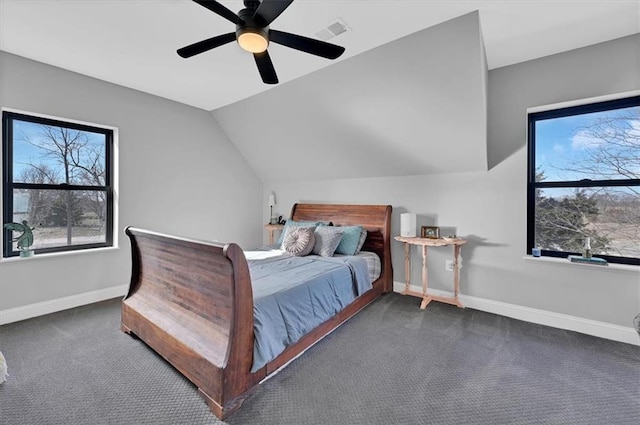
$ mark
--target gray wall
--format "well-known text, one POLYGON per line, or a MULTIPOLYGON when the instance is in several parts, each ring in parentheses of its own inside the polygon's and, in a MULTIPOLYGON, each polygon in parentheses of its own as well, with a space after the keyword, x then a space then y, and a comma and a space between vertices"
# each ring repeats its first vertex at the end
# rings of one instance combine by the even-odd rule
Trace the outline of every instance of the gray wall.
POLYGON ((0 310, 13 308, 116 286, 128 284, 130 275, 130 252, 128 240, 121 230, 129 225, 185 236, 236 242, 247 248, 259 245, 262 229, 262 184, 231 142, 208 112, 9 54, 0 51, 0 106, 117 127, 119 131, 119 224, 120 250, 87 252, 0 263, 0 310))
MULTIPOLYGON (((278 201, 275 211, 288 217, 293 202, 381 203, 394 205, 392 233, 399 234, 399 213, 412 212, 419 215, 419 225, 438 225, 470 238, 470 243, 463 248, 462 293, 473 296, 627 327, 631 327, 631 320, 640 310, 640 278, 637 271, 620 271, 527 261, 522 258, 526 251, 526 108, 553 103, 640 89, 640 34, 618 40, 495 70, 489 72, 488 153, 492 167, 488 172, 477 172, 378 178, 304 181, 265 180, 265 195, 274 190, 278 201)), ((450 290, 451 274, 444 271, 444 263, 451 253, 445 249, 431 249, 430 254, 430 285, 437 289, 450 290)), ((404 281, 403 254, 399 243, 393 242, 394 281, 404 281)), ((419 256, 414 252, 413 283, 420 284, 419 256)), ((329 123, 339 126, 340 121, 329 123)))
POLYGON ((608 42, 599 44, 507 67, 492 70, 489 74, 489 85, 488 157, 490 168, 505 160, 526 144, 526 125, 523 114, 526 108, 629 91, 640 88, 640 33, 608 42))

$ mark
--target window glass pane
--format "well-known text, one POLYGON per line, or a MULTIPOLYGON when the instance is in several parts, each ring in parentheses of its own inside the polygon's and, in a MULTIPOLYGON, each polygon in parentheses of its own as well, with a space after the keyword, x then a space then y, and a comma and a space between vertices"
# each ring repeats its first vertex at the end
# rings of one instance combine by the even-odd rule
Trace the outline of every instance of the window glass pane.
POLYGON ((106 138, 104 134, 70 128, 35 123, 14 119, 13 124, 13 182, 58 184, 63 183, 76 185, 105 186, 106 138))
POLYGON ((599 180, 624 179, 640 179, 640 106, 535 121, 535 153, 536 181, 576 181, 584 179, 599 180))
POLYGON ((547 250, 582 253, 585 238, 590 237, 593 254, 640 258, 640 187, 635 187, 604 187, 564 189, 537 189, 535 207, 535 245, 547 250))
MULTIPOLYGON (((33 227, 34 243, 32 248, 36 249, 74 245, 106 243, 106 191, 69 191, 42 189, 15 189, 13 195, 13 220, 18 223, 26 219, 30 227, 33 227)), ((14 243, 13 250, 17 248, 14 243)), ((19 235, 13 234, 13 238, 19 235)))

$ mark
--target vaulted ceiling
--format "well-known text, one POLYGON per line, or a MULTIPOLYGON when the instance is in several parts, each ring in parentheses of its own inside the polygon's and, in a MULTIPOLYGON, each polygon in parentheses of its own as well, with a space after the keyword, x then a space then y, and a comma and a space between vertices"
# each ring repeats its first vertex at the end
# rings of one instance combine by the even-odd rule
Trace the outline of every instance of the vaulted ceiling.
MULTIPOLYGON (((90 0, 0 0, 0 49, 8 52, 208 110, 212 110, 278 87, 264 85, 260 79, 252 57, 232 43, 186 60, 176 55, 176 49, 203 39, 234 30, 232 23, 189 0, 90 0)), ((346 53, 336 61, 341 62, 389 42, 473 11, 479 12, 488 65, 491 69, 640 32, 640 1, 593 1, 560 0, 554 1, 512 0, 508 1, 358 0, 323 1, 311 0, 296 0, 273 24, 272 28, 316 38, 316 33, 338 18, 342 18, 350 30, 328 41, 346 47, 346 53)), ((282 85, 336 62, 272 44, 269 50, 282 85)), ((222 4, 234 11, 244 8, 241 0, 221 0, 222 4)))
POLYGON ((276 90, 271 90, 213 111, 214 116, 259 176, 265 181, 288 179, 312 180, 480 171, 487 169, 486 144, 486 93, 487 71, 482 43, 478 13, 474 12, 404 37, 286 84, 276 90))

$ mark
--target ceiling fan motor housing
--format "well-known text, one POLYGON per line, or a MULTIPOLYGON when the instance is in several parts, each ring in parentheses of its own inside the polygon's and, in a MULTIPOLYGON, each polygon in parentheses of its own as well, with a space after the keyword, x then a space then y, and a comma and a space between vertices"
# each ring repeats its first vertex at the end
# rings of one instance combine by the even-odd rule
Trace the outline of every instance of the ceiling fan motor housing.
MULTIPOLYGON (((265 24, 263 18, 259 15, 255 13, 256 9, 248 7, 238 12, 238 16, 244 23, 236 25, 236 39, 242 48, 257 53, 266 50, 269 42, 269 26, 265 24), (259 47, 259 51, 254 51, 246 48, 246 44, 240 40, 243 35, 248 36, 259 42, 260 42, 259 36, 264 40, 264 46, 259 47)), ((245 5, 252 2, 246 1, 245 0, 245 5)), ((255 7, 261 3, 259 2, 253 2, 258 4, 255 7)))
POLYGON ((250 9, 255 11, 255 10, 260 6, 261 2, 260 0, 245 0, 243 1, 245 8, 250 9))

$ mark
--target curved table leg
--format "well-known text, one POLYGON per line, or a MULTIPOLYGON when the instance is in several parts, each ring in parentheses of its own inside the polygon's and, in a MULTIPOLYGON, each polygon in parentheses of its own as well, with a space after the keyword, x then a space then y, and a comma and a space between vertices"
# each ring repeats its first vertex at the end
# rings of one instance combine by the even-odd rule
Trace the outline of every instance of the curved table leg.
POLYGON ((426 245, 422 245, 422 257, 423 261, 422 270, 422 287, 423 291, 422 296, 423 298, 419 309, 425 309, 430 302, 432 301, 432 297, 427 294, 428 290, 428 277, 427 254, 428 254, 427 249, 428 248, 426 245))
POLYGON ((411 245, 408 243, 404 243, 405 257, 405 283, 406 281, 405 288, 403 294, 403 295, 407 295, 409 291, 410 285, 411 262, 410 259, 411 249, 411 245))

